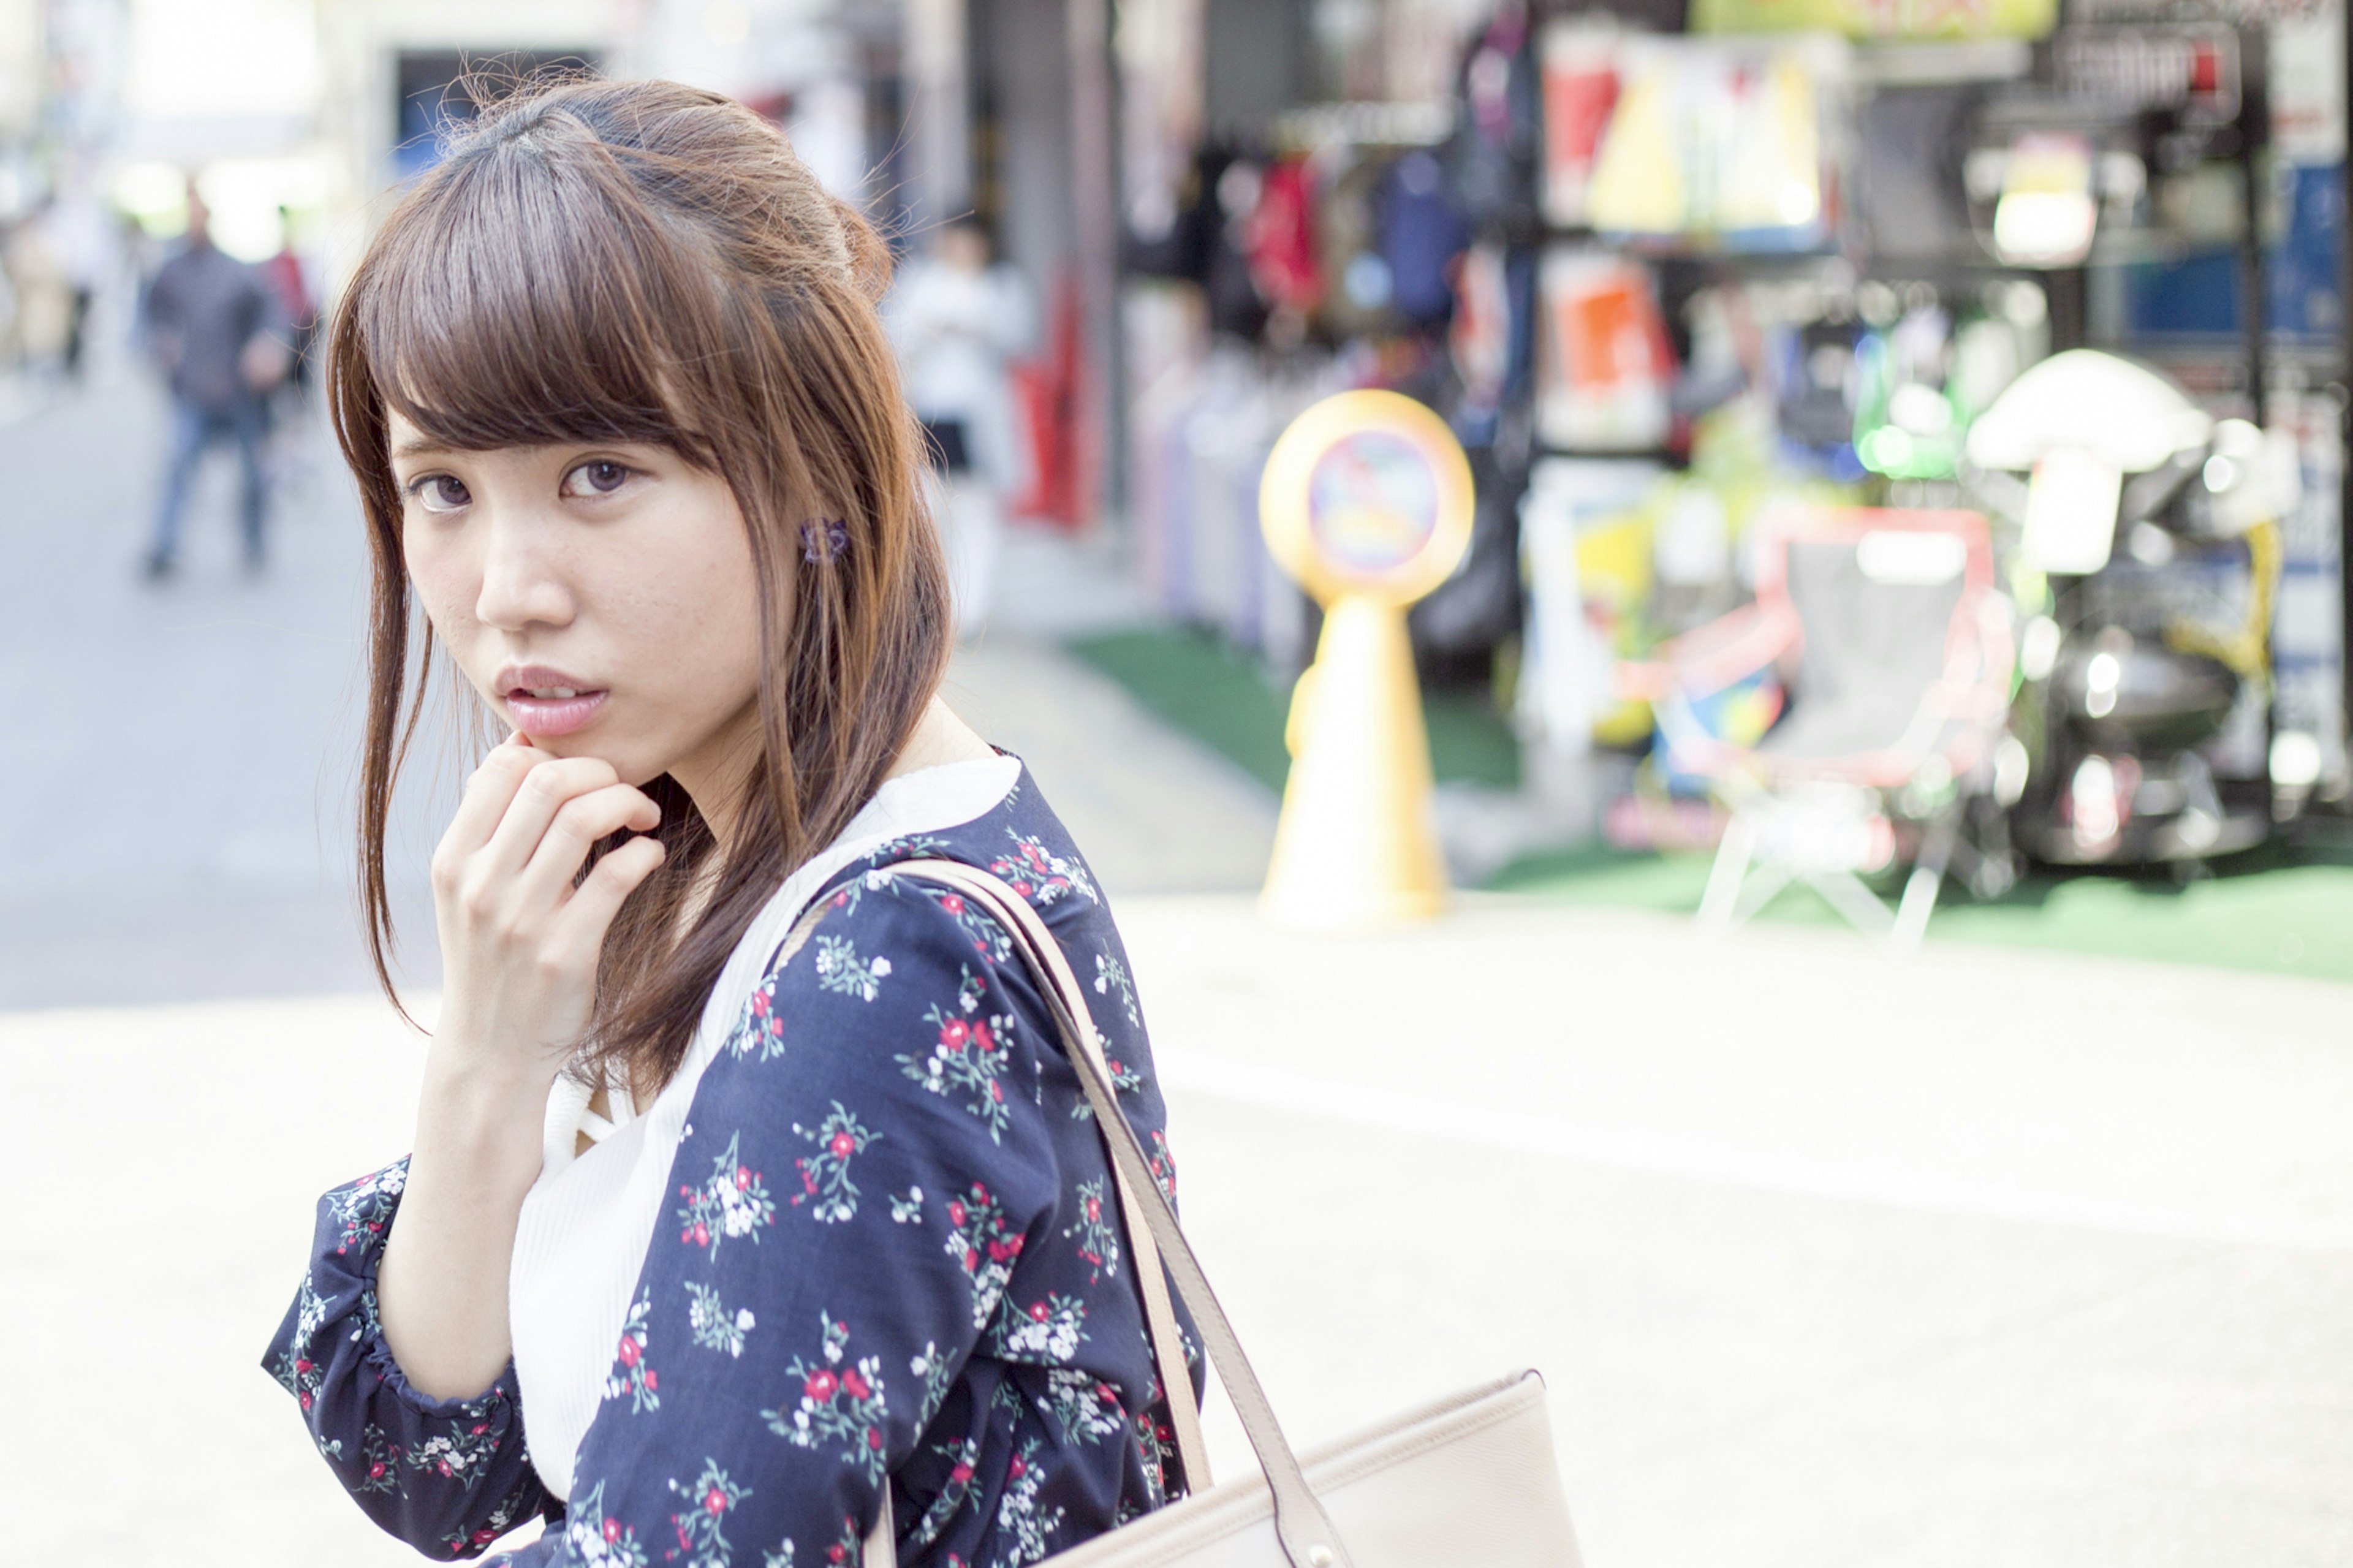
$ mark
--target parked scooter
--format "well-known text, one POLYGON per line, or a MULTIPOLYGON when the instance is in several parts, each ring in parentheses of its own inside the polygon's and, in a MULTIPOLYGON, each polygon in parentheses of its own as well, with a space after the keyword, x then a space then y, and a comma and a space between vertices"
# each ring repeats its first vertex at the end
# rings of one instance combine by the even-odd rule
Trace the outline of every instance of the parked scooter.
POLYGON ((2276 519, 2296 501, 2295 454, 2243 420, 2213 421, 2168 380, 2138 363, 2095 351, 2070 350, 2024 372, 1970 428, 1968 485, 1989 510, 2018 526, 2010 579, 2023 618, 2010 763, 2015 841, 2043 862, 2077 865, 2192 862, 2255 847, 2272 831, 2269 626, 2281 556, 2276 519))

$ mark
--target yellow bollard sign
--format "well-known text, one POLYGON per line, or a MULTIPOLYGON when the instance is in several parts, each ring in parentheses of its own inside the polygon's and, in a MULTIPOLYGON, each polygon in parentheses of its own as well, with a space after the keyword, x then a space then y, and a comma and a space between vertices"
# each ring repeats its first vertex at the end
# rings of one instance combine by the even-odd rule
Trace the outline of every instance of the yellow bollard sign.
POLYGON ((1315 659, 1294 689, 1286 738, 1293 759, 1261 910, 1285 923, 1328 930, 1367 929, 1432 918, 1443 908, 1448 882, 1431 815, 1431 765, 1404 612, 1451 575, 1470 543, 1473 487, 1466 456, 1443 421, 1425 406, 1396 393, 1368 390, 1336 395, 1308 408, 1278 439, 1266 468, 1260 496, 1262 530, 1272 556, 1324 609, 1315 659))

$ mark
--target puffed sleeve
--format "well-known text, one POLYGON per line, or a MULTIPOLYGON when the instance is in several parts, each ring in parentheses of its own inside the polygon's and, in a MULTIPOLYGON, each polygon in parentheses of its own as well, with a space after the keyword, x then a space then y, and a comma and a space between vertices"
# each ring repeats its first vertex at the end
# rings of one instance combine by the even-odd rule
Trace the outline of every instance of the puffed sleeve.
POLYGON ((1019 1256, 1050 1220, 1059 1181, 1050 1131, 1035 1087, 1041 1040, 1034 996, 1017 1007, 1001 986, 1004 933, 944 890, 879 879, 842 890, 807 946, 765 980, 698 1087, 600 1408, 579 1450, 565 1527, 512 1556, 515 1566, 854 1563, 893 1471, 907 1461, 992 1322, 1019 1256))
POLYGON ((363 1510, 382 1528, 427 1555, 451 1560, 477 1554, 533 1513, 551 1510, 551 1500, 528 1461, 512 1368, 478 1396, 461 1400, 433 1400, 411 1386, 392 1356, 377 1318, 376 1267, 406 1182, 405 1159, 321 1198, 311 1264, 263 1364, 297 1400, 319 1451, 363 1510))

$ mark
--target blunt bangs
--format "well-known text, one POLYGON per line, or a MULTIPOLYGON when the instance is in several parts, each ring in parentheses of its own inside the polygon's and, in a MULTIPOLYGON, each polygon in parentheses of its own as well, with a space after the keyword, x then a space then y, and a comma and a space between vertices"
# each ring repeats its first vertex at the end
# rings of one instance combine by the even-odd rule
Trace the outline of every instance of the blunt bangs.
POLYGON ((380 253, 351 300, 353 341, 380 402, 435 441, 458 451, 586 441, 660 444, 706 466, 712 462, 709 432, 677 405, 696 364, 713 352, 709 324, 723 314, 707 261, 691 254, 691 242, 649 221, 608 146, 592 142, 553 146, 530 137, 461 150, 431 174, 435 199, 408 205, 380 241, 380 253))

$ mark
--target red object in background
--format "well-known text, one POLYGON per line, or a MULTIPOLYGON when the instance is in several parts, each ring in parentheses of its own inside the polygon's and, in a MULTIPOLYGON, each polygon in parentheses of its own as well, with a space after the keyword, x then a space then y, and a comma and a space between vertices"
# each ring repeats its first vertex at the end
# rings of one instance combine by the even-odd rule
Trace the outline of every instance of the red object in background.
POLYGON ((795 96, 787 90, 752 95, 741 100, 744 107, 781 128, 790 122, 795 106, 795 96))
POLYGON ((2211 97, 2220 91, 2223 79, 2222 62, 2219 47, 2211 42, 2201 42, 2192 47, 2189 70, 2189 91, 2193 97, 2211 97))
POLYGON ((1504 255, 1500 247, 1485 243, 1467 249, 1450 265, 1458 301, 1449 330, 1449 347, 1456 372, 1463 384, 1465 398, 1472 405, 1493 409, 1501 404, 1510 369, 1511 333, 1509 293, 1504 255))
POLYGON ((1015 518, 1046 521, 1075 532, 1091 520, 1095 441, 1084 396, 1085 363, 1082 309, 1077 276, 1067 272, 1055 281, 1045 353, 1011 367, 1010 378, 1029 459, 1029 489, 1013 498, 1009 510, 1015 518))
POLYGON ((1574 226, 1587 222, 1587 191, 1601 142, 1620 96, 1616 38, 1611 33, 1567 31, 1548 37, 1541 71, 1545 132, 1545 202, 1547 216, 1556 224, 1574 226))
POLYGON ((1649 269, 1640 261, 1608 252, 1562 249, 1547 254, 1543 269, 1544 351, 1540 357, 1539 424, 1545 441, 1561 451, 1647 451, 1665 445, 1673 428, 1669 393, 1675 372, 1672 353, 1649 269))
POLYGON ((260 271, 278 299, 286 322, 298 331, 307 330, 316 323, 316 309, 309 295, 300 262, 290 249, 282 249, 259 264, 260 271))
POLYGON ((1273 163, 1266 172, 1258 203, 1248 220, 1245 236, 1249 269, 1262 299, 1271 307, 1311 312, 1322 300, 1323 283, 1314 236, 1313 193, 1307 158, 1294 157, 1273 163))

